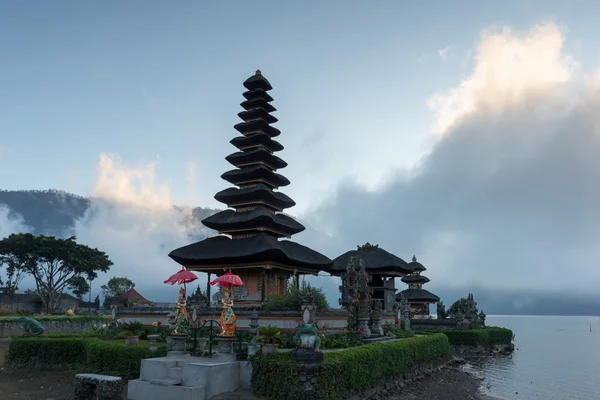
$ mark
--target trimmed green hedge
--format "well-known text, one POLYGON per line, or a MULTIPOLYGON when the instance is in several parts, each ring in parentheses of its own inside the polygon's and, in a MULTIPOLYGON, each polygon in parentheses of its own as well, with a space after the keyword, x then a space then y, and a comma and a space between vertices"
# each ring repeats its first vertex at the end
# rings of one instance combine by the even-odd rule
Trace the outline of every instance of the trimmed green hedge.
MULTIPOLYGON (((404 340, 366 345, 337 352, 325 353, 324 361, 319 365, 315 375, 318 379, 319 394, 322 399, 337 399, 348 393, 367 388, 382 379, 400 376, 412 367, 450 358, 450 349, 448 338, 440 333, 433 335, 404 340)), ((304 398, 297 365, 291 358, 291 353, 280 353, 274 356, 263 356, 259 354, 252 359, 253 367, 252 385, 257 394, 273 399, 295 400, 304 398)))
POLYGON ((80 370, 91 373, 99 373, 119 376, 125 379, 134 379, 139 377, 141 360, 146 358, 166 356, 166 349, 165 345, 159 345, 155 353, 150 353, 148 343, 140 342, 139 346, 128 346, 122 341, 103 341, 99 339, 65 338, 17 338, 12 340, 6 357, 7 367, 17 369, 24 368, 28 369, 69 368, 76 370, 80 370))
POLYGON ((485 347, 497 345, 506 345, 510 344, 513 338, 513 331, 507 328, 495 327, 486 327, 486 328, 470 330, 455 330, 435 331, 431 330, 421 331, 417 331, 414 333, 425 335, 430 335, 438 333, 442 333, 447 336, 450 344, 453 345, 478 346, 483 346, 485 347))

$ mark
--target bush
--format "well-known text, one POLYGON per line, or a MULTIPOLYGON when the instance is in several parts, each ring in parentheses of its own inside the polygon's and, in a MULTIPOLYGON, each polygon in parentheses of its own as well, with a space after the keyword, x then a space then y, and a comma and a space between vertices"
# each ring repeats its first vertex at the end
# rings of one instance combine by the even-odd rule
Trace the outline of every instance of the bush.
POLYGON ((88 339, 78 338, 16 338, 11 341, 6 357, 7 367, 15 369, 27 368, 26 369, 70 368, 92 373, 99 373, 119 376, 125 379, 133 379, 139 377, 141 360, 146 358, 166 356, 166 346, 159 346, 155 353, 151 353, 147 342, 138 346, 128 346, 122 341, 105 341, 95 338, 88 339))
POLYGON ((327 310, 329 307, 324 291, 320 288, 315 288, 303 281, 299 288, 296 288, 295 278, 288 283, 287 292, 285 296, 277 295, 268 295, 263 304, 264 310, 283 309, 294 309, 299 310, 299 302, 300 296, 306 296, 310 294, 316 299, 316 303, 318 310, 327 310))
POLYGON ((41 369, 61 367, 67 367, 85 362, 85 340, 78 338, 59 338, 55 339, 41 338, 28 338, 26 339, 15 339, 11 341, 8 352, 6 356, 6 361, 9 366, 17 368, 26 368, 41 369))
POLYGON ((431 330, 423 331, 415 331, 415 333, 426 335, 431 335, 437 333, 442 333, 448 337, 449 343, 452 345, 475 346, 482 346, 487 347, 497 345, 506 345, 511 343, 513 336, 512 330, 506 328, 496 327, 487 327, 485 328, 470 330, 458 330, 436 331, 431 330))
MULTIPOLYGON (((372 344, 362 346, 338 352, 326 353, 324 361, 319 365, 315 375, 319 378, 319 392, 323 399, 338 399, 357 390, 365 389, 383 379, 402 375, 412 367, 450 358, 450 349, 448 339, 445 335, 436 334, 429 336, 416 338, 409 340, 372 344)), ((299 370, 290 353, 280 353, 274 356, 266 357, 260 354, 252 357, 253 368, 252 385, 257 394, 274 399, 302 399, 304 396, 299 378, 299 370)))
POLYGON ((150 352, 149 347, 143 346, 128 346, 120 341, 102 341, 98 339, 93 339, 86 342, 86 357, 85 368, 91 372, 119 376, 125 379, 135 379, 139 377, 140 372, 141 360, 148 358, 166 356, 166 347, 160 346, 154 354, 150 352))

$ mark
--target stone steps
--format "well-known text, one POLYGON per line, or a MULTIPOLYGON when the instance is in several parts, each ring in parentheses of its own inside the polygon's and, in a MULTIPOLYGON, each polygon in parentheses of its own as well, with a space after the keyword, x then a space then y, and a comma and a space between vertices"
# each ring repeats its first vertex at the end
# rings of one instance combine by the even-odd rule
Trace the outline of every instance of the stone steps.
POLYGON ((141 380, 130 380, 128 383, 128 400, 151 400, 155 399, 166 400, 206 400, 206 392, 204 387, 190 387, 175 385, 165 385, 157 384, 141 380))
POLYGON ((129 381, 128 390, 128 400, 205 400, 221 394, 249 388, 251 377, 251 363, 247 361, 235 361, 235 355, 225 354, 210 358, 186 356, 162 357, 142 360, 140 375, 140 379, 129 381))

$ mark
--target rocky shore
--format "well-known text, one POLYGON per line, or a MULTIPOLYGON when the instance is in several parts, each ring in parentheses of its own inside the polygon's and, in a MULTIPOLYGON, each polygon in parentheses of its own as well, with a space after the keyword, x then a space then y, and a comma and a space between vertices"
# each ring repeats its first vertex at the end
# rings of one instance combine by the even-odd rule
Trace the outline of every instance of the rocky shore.
POLYGON ((482 394, 481 387, 482 381, 473 375, 462 370, 461 367, 462 362, 457 360, 434 374, 425 377, 406 386, 400 393, 386 397, 385 400, 500 400, 489 396, 482 394))

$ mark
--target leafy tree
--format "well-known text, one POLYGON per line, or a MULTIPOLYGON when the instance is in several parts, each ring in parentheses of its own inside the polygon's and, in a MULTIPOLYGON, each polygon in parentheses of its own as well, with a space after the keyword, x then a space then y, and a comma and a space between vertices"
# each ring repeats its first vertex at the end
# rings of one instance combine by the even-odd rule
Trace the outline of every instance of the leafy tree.
POLYGON ((46 311, 50 311, 57 308, 59 299, 64 290, 80 277, 91 280, 97 277, 98 271, 107 272, 113 264, 105 252, 76 242, 76 237, 65 239, 42 235, 36 236, 29 233, 10 234, 10 236, 0 240, 0 262, 33 277, 36 283, 36 288, 46 311))
POLYGON ((82 276, 76 276, 71 282, 68 287, 75 296, 81 301, 84 295, 90 292, 90 286, 87 280, 82 276))
POLYGON ((454 318, 460 315, 461 316, 477 315, 478 310, 477 305, 471 293, 470 292, 466 298, 462 298, 454 302, 448 310, 447 309, 446 315, 451 318, 454 318))
POLYGON ((134 287, 135 287, 135 283, 131 280, 125 277, 113 277, 106 284, 101 286, 102 291, 104 299, 104 308, 110 308, 111 303, 115 303, 124 304, 126 303, 125 293, 134 287))
POLYGON ((21 282, 26 275, 25 271, 21 269, 18 260, 8 257, 4 257, 0 255, 0 268, 2 265, 6 265, 6 281, 3 281, 0 277, 0 293, 5 294, 14 295, 19 288, 18 287, 21 282))
POLYGON ((95 298, 94 303, 96 309, 99 310, 100 308, 100 297, 98 294, 95 298))

